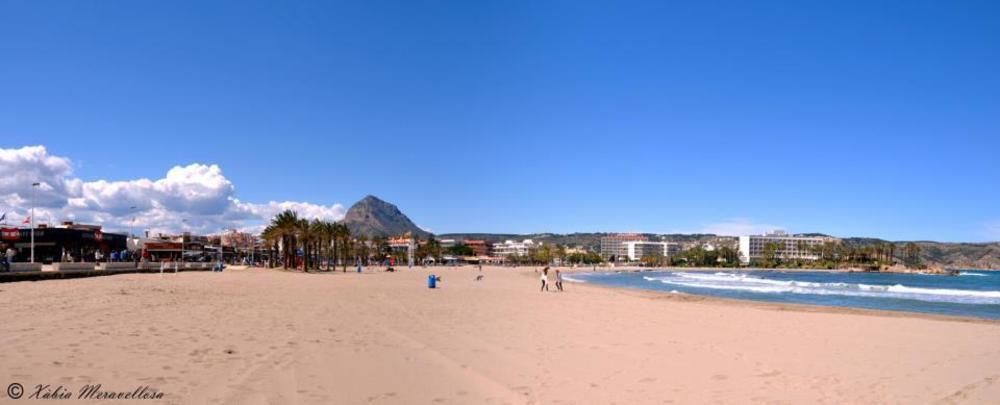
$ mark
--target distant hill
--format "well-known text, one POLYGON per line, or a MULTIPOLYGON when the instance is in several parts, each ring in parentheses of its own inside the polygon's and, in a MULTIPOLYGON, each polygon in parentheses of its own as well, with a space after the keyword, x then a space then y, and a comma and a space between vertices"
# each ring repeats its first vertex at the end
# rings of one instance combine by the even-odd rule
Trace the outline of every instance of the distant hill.
POLYGON ((342 221, 350 230, 353 235, 388 237, 401 235, 410 231, 416 237, 423 238, 429 237, 429 233, 421 229, 414 223, 394 205, 371 195, 370 194, 350 207, 342 221))
MULTIPOLYGON (((942 265, 949 268, 972 269, 1000 269, 1000 243, 954 243, 927 241, 913 241, 920 249, 920 257, 926 263, 942 265)), ((858 246, 870 245, 880 243, 894 243, 897 247, 897 255, 901 254, 902 248, 909 241, 887 241, 882 239, 854 237, 842 239, 843 243, 858 246)))
MULTIPOLYGON (((394 205, 370 195, 356 203, 348 210, 343 221, 354 235, 389 237, 403 234, 409 232, 421 239, 431 237, 430 233, 419 228, 394 205)), ((1000 269, 1000 243, 951 243, 927 241, 914 241, 920 248, 920 256, 925 263, 939 265, 950 268, 985 269, 1000 269)), ((493 243, 509 240, 531 239, 549 244, 553 244, 584 248, 595 251, 599 250, 600 238, 610 233, 579 233, 563 234, 545 233, 523 234, 463 233, 437 234, 436 239, 483 240, 493 243)), ((710 234, 642 234, 650 240, 657 241, 669 241, 681 243, 684 248, 707 242, 729 244, 735 248, 735 238, 710 234)), ((903 247, 908 241, 888 241, 876 238, 850 237, 841 239, 844 244, 851 246, 866 246, 881 243, 894 243, 897 247, 897 256, 902 254, 903 247)), ((810 233, 801 235, 814 236, 829 236, 821 233, 810 233)))

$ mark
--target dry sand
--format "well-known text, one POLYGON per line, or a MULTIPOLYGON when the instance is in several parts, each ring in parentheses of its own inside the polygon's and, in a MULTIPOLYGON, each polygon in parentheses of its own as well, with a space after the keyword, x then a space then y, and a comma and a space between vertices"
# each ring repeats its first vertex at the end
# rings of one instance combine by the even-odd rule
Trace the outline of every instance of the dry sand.
MULTIPOLYGON (((61 385, 74 392, 86 383, 101 383, 105 390, 126 391, 145 384, 167 394, 159 403, 196 404, 447 403, 640 404, 644 403, 767 402, 790 403, 1000 403, 1000 324, 846 311, 804 311, 794 307, 689 298, 568 283, 566 293, 539 293, 534 271, 485 268, 483 281, 475 282, 476 270, 434 269, 444 278, 437 291, 426 288, 427 269, 385 273, 307 274, 257 269, 221 273, 137 274, 84 279, 0 284, 0 386, 19 381, 30 396, 37 384, 61 385)), ((12 402, 0 392, 0 403, 12 402)))

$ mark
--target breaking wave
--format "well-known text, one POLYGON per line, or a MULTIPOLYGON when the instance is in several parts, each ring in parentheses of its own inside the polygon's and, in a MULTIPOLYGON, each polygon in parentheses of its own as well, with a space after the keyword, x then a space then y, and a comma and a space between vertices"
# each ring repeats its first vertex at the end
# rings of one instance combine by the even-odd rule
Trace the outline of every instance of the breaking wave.
POLYGON ((642 277, 647 281, 689 288, 737 291, 766 294, 802 294, 828 296, 844 296, 903 299, 933 302, 942 302, 962 304, 1000 304, 1000 291, 990 290, 972 290, 916 287, 899 284, 888 285, 836 282, 814 282, 794 280, 775 280, 744 274, 720 272, 712 274, 676 272, 661 276, 651 277, 642 277))

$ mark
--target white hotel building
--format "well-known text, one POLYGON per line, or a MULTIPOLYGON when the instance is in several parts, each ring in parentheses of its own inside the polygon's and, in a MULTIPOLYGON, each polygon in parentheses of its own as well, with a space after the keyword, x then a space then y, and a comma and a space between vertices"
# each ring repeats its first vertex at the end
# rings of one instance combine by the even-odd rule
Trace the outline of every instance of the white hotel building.
POLYGON ((775 231, 762 235, 740 236, 738 244, 739 256, 741 263, 748 264, 753 260, 762 258, 766 246, 771 243, 776 244, 775 258, 789 260, 815 260, 819 259, 813 248, 828 242, 837 242, 837 238, 787 235, 784 231, 775 231))
POLYGON ((497 257, 503 258, 510 255, 525 256, 529 254, 530 249, 534 248, 541 245, 541 242, 537 243, 530 239, 525 239, 524 241, 518 242, 512 240, 508 240, 502 243, 497 243, 493 245, 493 255, 497 257))
POLYGON ((669 242, 633 241, 625 241, 621 243, 629 261, 638 261, 647 256, 657 256, 668 257, 679 252, 681 246, 677 243, 669 242))

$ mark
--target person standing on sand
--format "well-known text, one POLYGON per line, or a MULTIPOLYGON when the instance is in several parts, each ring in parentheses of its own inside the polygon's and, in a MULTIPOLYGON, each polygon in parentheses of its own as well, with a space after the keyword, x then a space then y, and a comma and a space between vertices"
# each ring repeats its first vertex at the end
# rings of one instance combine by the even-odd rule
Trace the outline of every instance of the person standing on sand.
POLYGON ((547 280, 548 267, 545 267, 542 271, 542 273, 540 277, 541 283, 541 287, 540 292, 543 291, 547 291, 549 290, 547 280))
POLYGON ((557 290, 561 292, 563 291, 562 282, 562 276, 561 272, 557 268, 555 275, 555 284, 557 288, 557 290))
POLYGON ((10 272, 11 270, 12 262, 14 254, 13 249, 8 247, 3 253, 3 260, 2 262, 5 272, 10 272))

